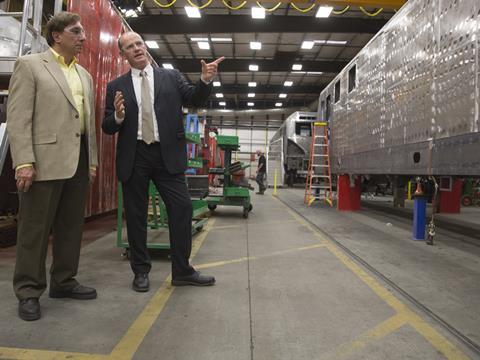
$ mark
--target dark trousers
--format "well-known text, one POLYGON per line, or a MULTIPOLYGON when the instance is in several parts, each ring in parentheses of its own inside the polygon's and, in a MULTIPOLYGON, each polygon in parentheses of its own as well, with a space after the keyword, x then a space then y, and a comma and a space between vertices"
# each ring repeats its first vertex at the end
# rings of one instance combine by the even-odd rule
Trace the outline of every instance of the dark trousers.
POLYGON ((256 177, 256 181, 259 187, 259 192, 263 193, 266 189, 265 184, 264 186, 264 182, 265 174, 267 173, 262 172, 258 172, 256 177))
POLYGON ((151 268, 151 260, 147 248, 147 227, 148 193, 149 181, 153 181, 167 209, 171 250, 172 268, 172 277, 190 275, 195 271, 189 264, 192 242, 191 228, 192 216, 192 206, 184 174, 169 174, 165 168, 159 143, 148 145, 141 141, 137 141, 134 169, 129 179, 122 184, 127 225, 127 232, 130 251, 130 259, 131 267, 134 273, 148 273, 151 268))
POLYGON ((53 259, 50 271, 51 276, 50 287, 59 290, 66 290, 70 289, 78 284, 74 277, 77 273, 79 261, 80 248, 84 219, 84 214, 89 172, 87 162, 87 154, 84 141, 82 141, 79 162, 75 175, 69 179, 34 182, 28 192, 19 194, 19 206, 15 273, 13 283, 15 294, 20 299, 33 297, 38 298, 45 290, 47 285, 45 263, 50 232, 53 236, 53 245, 52 249, 53 259))

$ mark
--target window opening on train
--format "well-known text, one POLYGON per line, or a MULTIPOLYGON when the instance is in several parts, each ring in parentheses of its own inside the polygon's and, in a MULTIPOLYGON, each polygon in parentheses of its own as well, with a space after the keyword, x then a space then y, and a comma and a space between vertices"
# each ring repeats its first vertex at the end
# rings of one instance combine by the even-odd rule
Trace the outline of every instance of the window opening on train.
POLYGON ((349 69, 348 78, 348 90, 349 94, 352 90, 354 90, 356 86, 356 64, 349 69))
POLYGON ((302 123, 298 122, 295 125, 295 131, 296 135, 305 136, 311 136, 311 123, 309 122, 302 123))
POLYGON ((340 80, 339 80, 335 83, 334 90, 334 103, 337 103, 340 99, 340 80))
POLYGON ((326 119, 326 113, 325 104, 325 100, 322 100, 321 103, 320 109, 320 113, 321 119, 319 120, 325 121, 326 119))

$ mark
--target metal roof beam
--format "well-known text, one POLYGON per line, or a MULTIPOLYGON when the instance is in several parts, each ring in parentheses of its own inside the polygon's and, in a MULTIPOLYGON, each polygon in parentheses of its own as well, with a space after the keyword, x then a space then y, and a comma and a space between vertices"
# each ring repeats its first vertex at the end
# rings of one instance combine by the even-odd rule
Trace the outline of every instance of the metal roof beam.
MULTIPOLYGON (((257 59, 253 60, 241 59, 228 59, 228 58, 223 61, 219 67, 219 72, 225 73, 228 72, 250 72, 249 67, 250 64, 255 64, 259 66, 258 72, 290 72, 293 64, 298 63, 302 64, 302 71, 312 72, 337 73, 341 71, 348 63, 348 61, 339 60, 333 61, 309 61, 297 60, 289 61, 269 60, 257 59)), ((172 63, 174 67, 183 73, 200 73, 201 70, 200 59, 182 59, 162 58, 151 51, 152 56, 159 65, 165 62, 172 63)))
POLYGON ((248 15, 205 15, 195 21, 183 15, 146 15, 127 19, 133 30, 144 35, 194 34, 235 33, 275 33, 279 32, 304 33, 365 33, 376 34, 388 21, 384 19, 369 19, 346 17, 339 17, 319 19, 313 16, 269 16, 267 21, 256 21, 248 15))

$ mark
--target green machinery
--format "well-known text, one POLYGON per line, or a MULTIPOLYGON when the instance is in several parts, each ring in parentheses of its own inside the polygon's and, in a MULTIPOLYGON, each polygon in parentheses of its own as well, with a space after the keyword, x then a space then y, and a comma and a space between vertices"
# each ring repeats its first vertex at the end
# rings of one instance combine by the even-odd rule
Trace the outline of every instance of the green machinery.
MULTIPOLYGON (((149 189, 149 202, 147 222, 147 229, 156 230, 160 230, 157 235, 149 233, 147 240, 147 248, 152 249, 170 249, 170 245, 166 233, 166 229, 168 229, 168 218, 165 205, 162 200, 153 182, 150 182, 149 189)), ((192 234, 201 231, 208 219, 206 216, 209 211, 207 201, 201 198, 204 197, 199 193, 197 184, 200 182, 192 180, 200 180, 205 182, 204 188, 205 196, 208 192, 208 176, 192 176, 187 176, 187 182, 189 186, 189 191, 192 197, 193 215, 192 220, 192 234), (191 192, 191 184, 195 188, 191 192)), ((123 238, 123 200, 121 184, 119 181, 118 186, 117 232, 117 247, 125 249, 124 255, 128 258, 129 254, 128 248, 129 248, 128 240, 123 238)), ((186 139, 188 143, 193 144, 200 145, 201 141, 200 134, 186 132, 186 139)), ((203 167, 203 159, 199 158, 191 157, 188 160, 188 167, 192 169, 203 167)))
POLYGON ((235 185, 232 181, 232 173, 250 166, 239 163, 232 163, 232 151, 236 151, 240 148, 239 143, 238 136, 233 136, 217 135, 217 147, 224 150, 224 168, 216 169, 210 169, 210 172, 219 175, 223 175, 223 195, 210 195, 205 199, 208 204, 208 208, 212 211, 214 211, 218 205, 239 206, 243 207, 243 217, 248 218, 249 213, 252 209, 252 205, 250 199, 249 189, 247 188, 235 185))

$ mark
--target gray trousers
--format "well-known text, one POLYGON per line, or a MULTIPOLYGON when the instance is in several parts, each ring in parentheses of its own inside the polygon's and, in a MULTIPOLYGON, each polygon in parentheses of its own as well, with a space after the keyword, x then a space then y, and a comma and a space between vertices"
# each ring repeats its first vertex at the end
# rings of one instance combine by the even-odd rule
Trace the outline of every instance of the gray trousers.
POLYGON ((89 174, 85 145, 82 140, 79 162, 75 175, 69 179, 34 182, 28 192, 19 194, 19 203, 16 262, 13 283, 14 291, 19 300, 32 297, 39 298, 46 288, 46 267, 45 263, 50 232, 53 236, 52 251, 53 259, 50 271, 51 276, 50 287, 59 290, 69 290, 78 284, 73 277, 77 274, 84 219, 84 212, 89 174))

